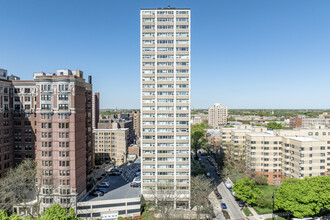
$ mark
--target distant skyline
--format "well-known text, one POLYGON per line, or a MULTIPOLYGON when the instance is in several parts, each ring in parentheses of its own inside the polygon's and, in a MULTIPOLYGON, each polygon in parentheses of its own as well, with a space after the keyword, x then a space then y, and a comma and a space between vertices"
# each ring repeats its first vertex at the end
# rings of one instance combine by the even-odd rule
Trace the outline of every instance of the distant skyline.
POLYGON ((155 8, 162 7, 191 8, 191 89, 192 108, 207 108, 215 103, 220 103, 232 109, 330 109, 330 38, 329 13, 330 1, 289 0, 206 0, 202 1, 180 0, 128 0, 118 1, 100 0, 96 1, 78 0, 64 0, 50 1, 32 0, 28 1, 20 0, 0 1, 2 16, 0 20, 1 33, 0 38, 0 68, 8 69, 9 74, 19 75, 23 79, 32 79, 34 72, 54 72, 58 69, 81 69, 86 79, 89 74, 93 76, 94 92, 100 92, 101 108, 139 108, 140 94, 140 35, 139 12, 141 8, 155 8))

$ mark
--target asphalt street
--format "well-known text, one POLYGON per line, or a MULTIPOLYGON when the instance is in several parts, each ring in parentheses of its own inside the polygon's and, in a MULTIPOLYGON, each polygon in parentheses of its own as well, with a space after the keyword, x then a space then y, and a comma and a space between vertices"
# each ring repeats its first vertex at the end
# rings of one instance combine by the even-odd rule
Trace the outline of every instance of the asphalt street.
POLYGON ((226 203, 227 208, 226 212, 227 211, 229 215, 232 220, 245 219, 244 215, 241 213, 240 208, 233 197, 230 192, 222 181, 217 173, 215 167, 208 160, 206 156, 201 156, 202 161, 201 161, 205 166, 206 170, 210 173, 211 177, 214 181, 214 185, 216 185, 218 189, 218 190, 222 196, 222 200, 216 200, 212 199, 212 203, 215 209, 216 217, 216 219, 223 219, 223 215, 218 212, 220 206, 221 208, 221 203, 226 203))

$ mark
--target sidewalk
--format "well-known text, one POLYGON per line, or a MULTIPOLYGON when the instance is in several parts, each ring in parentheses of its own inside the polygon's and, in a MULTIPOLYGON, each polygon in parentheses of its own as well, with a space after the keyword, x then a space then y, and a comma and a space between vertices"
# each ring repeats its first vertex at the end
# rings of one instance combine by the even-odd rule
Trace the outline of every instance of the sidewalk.
POLYGON ((250 211, 252 214, 252 216, 249 216, 248 219, 253 220, 262 220, 270 218, 272 218, 272 214, 266 214, 260 215, 252 208, 254 207, 247 207, 250 211))

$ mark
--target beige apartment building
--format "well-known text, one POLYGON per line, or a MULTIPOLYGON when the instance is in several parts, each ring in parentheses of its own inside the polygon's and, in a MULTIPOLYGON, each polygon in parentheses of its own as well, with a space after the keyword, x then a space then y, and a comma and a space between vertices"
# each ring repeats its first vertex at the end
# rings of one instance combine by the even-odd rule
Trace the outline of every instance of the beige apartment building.
POLYGON ((219 127, 227 124, 228 114, 228 108, 217 103, 218 104, 216 104, 208 109, 208 124, 213 128, 219 128, 219 127))
POLYGON ((100 159, 102 162, 106 162, 106 161, 114 163, 118 166, 126 162, 127 158, 127 154, 129 134, 129 128, 119 128, 117 129, 94 129, 93 133, 95 138, 95 157, 100 159))
POLYGON ((323 114, 318 117, 316 118, 302 118, 302 127, 308 127, 316 125, 319 125, 330 126, 330 116, 326 114, 323 114))
POLYGON ((263 127, 253 127, 250 125, 243 124, 241 125, 235 125, 222 127, 220 128, 221 146, 222 150, 228 155, 235 158, 234 159, 235 161, 239 161, 241 159, 245 159, 246 157, 246 150, 244 146, 246 141, 246 135, 250 133, 256 132, 258 133, 267 131, 267 128, 263 127), (231 143, 233 147, 230 148, 230 149, 226 146, 231 143))
POLYGON ((142 177, 141 192, 146 199, 151 198, 155 195, 161 197, 164 191, 173 193, 173 206, 177 208, 186 208, 190 207, 190 107, 190 9, 160 8, 158 9, 141 9, 141 121, 141 135, 142 177))
POLYGON ((135 136, 135 140, 138 140, 140 137, 141 128, 140 123, 141 120, 140 115, 141 115, 139 110, 133 110, 130 114, 132 118, 133 124, 133 129, 135 136))
POLYGON ((193 117, 192 115, 191 124, 201 124, 202 122, 202 118, 198 115, 194 115, 193 117))
POLYGON ((230 134, 222 135, 228 140, 230 135, 231 143, 244 144, 244 152, 248 169, 255 174, 261 174, 267 176, 269 184, 280 184, 284 178, 290 177, 301 178, 308 176, 330 175, 330 128, 320 125, 309 128, 302 128, 290 130, 280 130, 268 131, 261 127, 251 127, 249 132, 245 132, 239 131, 238 127, 231 128, 230 134))

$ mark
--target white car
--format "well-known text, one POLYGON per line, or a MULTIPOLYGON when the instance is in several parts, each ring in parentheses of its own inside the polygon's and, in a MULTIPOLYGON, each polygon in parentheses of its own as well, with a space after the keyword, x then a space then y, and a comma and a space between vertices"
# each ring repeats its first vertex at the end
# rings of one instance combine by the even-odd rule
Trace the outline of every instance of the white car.
POLYGON ((137 177, 135 177, 132 182, 135 183, 141 183, 141 177, 139 176, 137 177))

